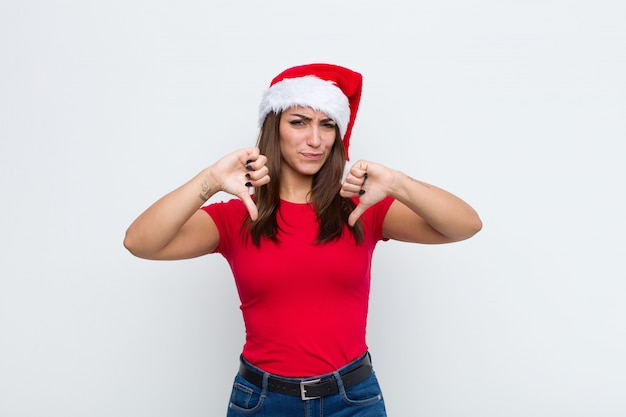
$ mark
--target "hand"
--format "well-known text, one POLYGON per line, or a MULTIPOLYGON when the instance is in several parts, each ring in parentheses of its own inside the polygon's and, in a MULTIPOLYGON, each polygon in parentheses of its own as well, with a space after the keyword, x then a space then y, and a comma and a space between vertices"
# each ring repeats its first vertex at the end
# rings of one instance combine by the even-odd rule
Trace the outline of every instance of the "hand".
POLYGON ((395 177, 395 171, 376 163, 361 160, 356 162, 351 168, 340 190, 340 195, 347 198, 358 197, 360 202, 350 215, 348 221, 352 227, 363 213, 370 207, 383 199, 389 195, 389 191, 395 177))
POLYGON ((258 216, 258 211, 256 206, 249 193, 249 187, 257 187, 269 183, 270 179, 266 165, 267 159, 264 155, 260 155, 260 150, 256 147, 236 151, 224 157, 214 164, 210 169, 213 179, 220 190, 238 197, 244 204, 248 211, 252 220, 256 220, 258 216))

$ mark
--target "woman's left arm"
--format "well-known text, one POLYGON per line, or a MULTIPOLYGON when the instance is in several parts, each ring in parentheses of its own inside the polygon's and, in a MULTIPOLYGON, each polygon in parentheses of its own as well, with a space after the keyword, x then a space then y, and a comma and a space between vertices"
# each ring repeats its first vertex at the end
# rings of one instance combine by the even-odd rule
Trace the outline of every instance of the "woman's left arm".
POLYGON ((353 224, 370 207, 388 196, 395 198, 387 213, 383 225, 383 237, 391 239, 419 243, 447 243, 467 239, 482 229, 482 222, 474 209, 461 199, 448 192, 437 187, 414 179, 403 173, 369 161, 358 161, 352 167, 341 189, 341 195, 345 197, 359 197, 359 204, 350 216, 349 223, 353 224))

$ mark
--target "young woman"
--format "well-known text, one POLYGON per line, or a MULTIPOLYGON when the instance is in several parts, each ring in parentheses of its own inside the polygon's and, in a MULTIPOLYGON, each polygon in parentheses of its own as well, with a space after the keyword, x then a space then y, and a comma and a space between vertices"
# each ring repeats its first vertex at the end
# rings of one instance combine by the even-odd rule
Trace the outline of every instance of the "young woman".
POLYGON ((151 259, 183 259, 219 252, 229 261, 236 282, 246 329, 246 341, 229 403, 228 416, 385 416, 385 408, 365 339, 372 253, 378 241, 390 239, 420 243, 445 243, 467 239, 482 229, 480 218, 468 204, 448 192, 371 161, 356 161, 341 183, 348 154, 349 142, 361 95, 362 75, 343 67, 326 64, 313 64, 289 68, 273 79, 260 104, 260 132, 257 147, 238 150, 222 158, 148 208, 129 226, 124 244, 136 256, 151 259), (203 205, 210 197, 221 190, 237 197, 229 201, 203 205))

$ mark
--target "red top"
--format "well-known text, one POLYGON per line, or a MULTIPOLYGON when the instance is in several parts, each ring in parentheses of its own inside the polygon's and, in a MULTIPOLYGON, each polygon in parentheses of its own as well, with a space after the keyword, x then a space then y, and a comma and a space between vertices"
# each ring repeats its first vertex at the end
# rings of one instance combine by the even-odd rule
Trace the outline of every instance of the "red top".
POLYGON ((212 204, 203 208, 216 223, 221 240, 216 251, 222 254, 230 264, 239 294, 246 331, 246 342, 242 353, 247 361, 268 372, 288 377, 301 377, 325 374, 341 367, 367 352, 365 336, 370 286, 370 274, 372 254, 377 242, 382 239, 383 220, 394 199, 387 198, 366 211, 361 218, 364 228, 364 241, 358 246, 347 228, 340 239, 324 244, 314 244, 319 230, 316 216, 310 205, 281 201, 277 218, 280 229, 277 236, 279 243, 263 238, 259 249, 242 231, 242 224, 249 216, 241 200, 212 204))

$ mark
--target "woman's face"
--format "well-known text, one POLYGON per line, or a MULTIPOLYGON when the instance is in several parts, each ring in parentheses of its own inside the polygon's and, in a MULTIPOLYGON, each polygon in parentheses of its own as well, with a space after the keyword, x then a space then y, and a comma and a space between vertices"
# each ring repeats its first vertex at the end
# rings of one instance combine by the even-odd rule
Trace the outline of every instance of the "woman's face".
POLYGON ((336 137, 336 123, 325 114, 308 107, 302 107, 296 106, 283 111, 280 119, 279 128, 280 148, 283 160, 282 169, 301 175, 313 175, 317 173, 326 161, 333 147, 336 137))

